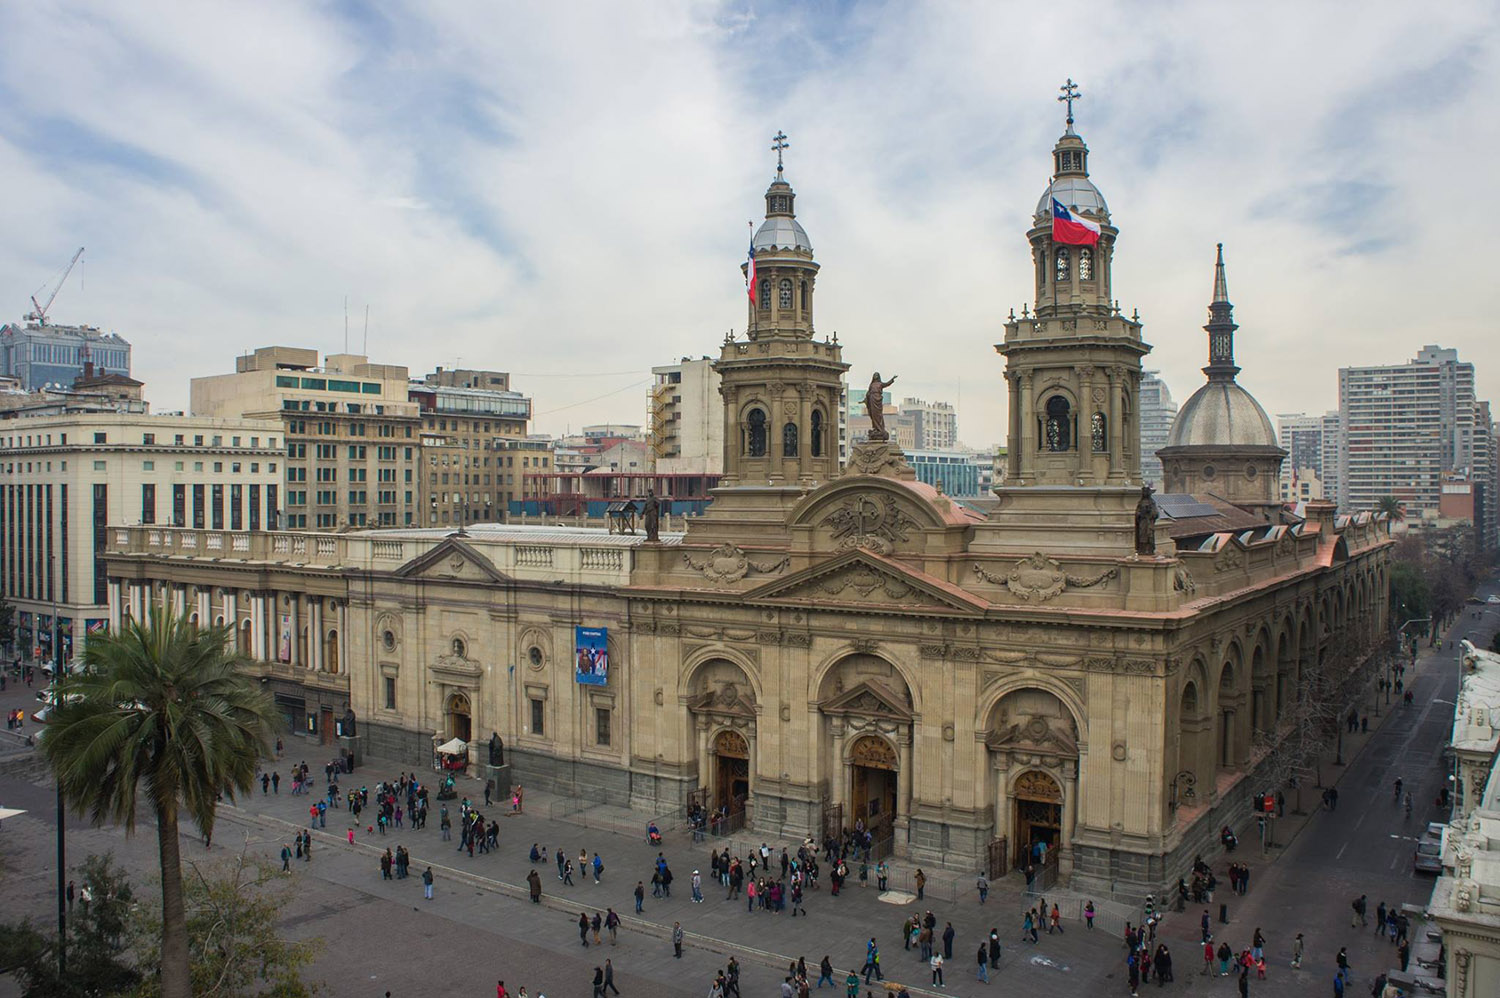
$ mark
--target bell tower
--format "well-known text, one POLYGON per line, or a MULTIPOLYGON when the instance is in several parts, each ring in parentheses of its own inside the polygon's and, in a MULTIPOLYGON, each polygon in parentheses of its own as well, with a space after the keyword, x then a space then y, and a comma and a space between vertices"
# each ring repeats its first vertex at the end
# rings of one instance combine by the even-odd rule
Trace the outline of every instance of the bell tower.
POLYGON ((998 352, 1005 356, 1009 399, 1008 486, 1136 486, 1140 483, 1139 387, 1142 357, 1149 351, 1137 317, 1124 317, 1112 299, 1112 258, 1117 235, 1104 198, 1089 178, 1087 146, 1074 129, 1073 102, 1082 98, 1075 83, 1067 81, 1058 100, 1068 104, 1066 128, 1053 149, 1053 175, 1037 206, 1028 236, 1033 255, 1035 304, 1011 313, 998 352))
POLYGON ((847 371, 837 340, 815 340, 813 304, 818 269, 808 237, 795 215, 796 195, 784 174, 783 152, 789 147, 785 133, 777 132, 772 148, 777 154, 776 174, 765 194, 765 219, 752 235, 748 258, 741 268, 745 276, 748 315, 744 342, 728 335, 713 366, 720 375, 725 425, 724 486, 790 486, 803 489, 826 482, 839 475, 838 431, 843 372, 847 371))

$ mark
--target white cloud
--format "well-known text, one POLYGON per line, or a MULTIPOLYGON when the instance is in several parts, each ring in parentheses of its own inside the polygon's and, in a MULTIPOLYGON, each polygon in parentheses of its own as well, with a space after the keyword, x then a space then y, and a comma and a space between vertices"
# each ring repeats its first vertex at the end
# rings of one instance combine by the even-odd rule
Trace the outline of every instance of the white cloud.
POLYGON ((371 355, 420 371, 455 362, 513 370, 550 430, 597 420, 642 421, 645 392, 628 390, 654 364, 714 352, 726 329, 745 325, 738 263, 774 165, 768 137, 782 127, 792 136, 787 169, 821 265, 818 329, 839 333, 858 380, 877 365, 913 394, 961 401, 961 435, 973 444, 1000 440, 1004 425, 1003 361, 993 352, 1005 314, 1030 298, 1027 229, 1062 122, 1054 88, 1068 75, 1084 85, 1078 124, 1121 233, 1114 282, 1124 308, 1140 308, 1157 365, 1180 400, 1200 384, 1214 242, 1225 241, 1244 381, 1271 411, 1333 407, 1339 364, 1402 361, 1428 341, 1454 346, 1480 366, 1480 391, 1500 402, 1500 367, 1487 365, 1497 286, 1487 248, 1489 177, 1499 149, 1496 9, 1487 4, 1365 4, 1354 18, 1339 5, 1142 3, 1058 5, 599 3, 572 4, 397 4, 336 9, 298 4, 25 4, 0 8, 0 174, 6 178, 6 238, 0 241, 0 314, 19 316, 31 292, 81 244, 89 245, 86 285, 64 289, 54 315, 116 329, 136 344, 136 369, 160 409, 184 406, 190 376, 228 370, 237 351, 270 342, 341 348, 346 294, 356 330, 371 304, 371 355), (609 377, 525 377, 573 371, 609 377))

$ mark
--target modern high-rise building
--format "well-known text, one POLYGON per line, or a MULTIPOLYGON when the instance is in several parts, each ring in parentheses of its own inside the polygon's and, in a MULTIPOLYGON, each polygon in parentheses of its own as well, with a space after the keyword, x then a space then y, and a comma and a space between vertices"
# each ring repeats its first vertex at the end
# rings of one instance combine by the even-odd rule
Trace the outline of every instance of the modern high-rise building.
POLYGON ((650 397, 650 443, 658 474, 722 474, 725 417, 719 392, 720 378, 708 356, 697 360, 684 357, 679 363, 651 368, 655 380, 650 397))
POLYGON ((1139 392, 1141 449, 1141 471, 1143 481, 1159 488, 1163 481, 1162 464, 1155 451, 1166 445, 1178 408, 1165 382, 1160 379, 1157 371, 1142 371, 1139 392))
POLYGON ((511 446, 526 439, 532 399, 509 388, 509 374, 496 371, 438 369, 410 386, 407 396, 421 408, 422 420, 418 500, 421 510, 420 518, 429 526, 501 521, 511 501, 521 498, 523 476, 529 469, 531 450, 511 446))
POLYGON ((1438 517, 1443 475, 1472 473, 1476 424, 1473 364, 1459 361, 1456 350, 1427 345, 1408 364, 1341 368, 1339 372, 1339 412, 1345 438, 1340 471, 1340 505, 1347 511, 1374 509, 1382 497, 1392 496, 1404 503, 1408 519, 1438 517))
POLYGON ((90 364, 96 374, 112 373, 129 376, 131 367, 131 345, 116 333, 101 333, 98 327, 63 325, 30 321, 24 325, 8 324, 0 327, 0 374, 16 377, 25 391, 38 391, 50 385, 71 385, 75 379, 85 374, 85 366, 90 364))
POLYGON ((956 412, 952 404, 939 401, 929 402, 915 398, 906 398, 901 401, 895 422, 899 425, 909 425, 911 433, 911 448, 921 451, 949 450, 957 446, 958 438, 956 412))
POLYGON ((364 355, 330 354, 319 368, 317 350, 275 346, 236 358, 236 373, 191 379, 191 402, 193 414, 225 418, 280 419, 286 439, 284 525, 288 530, 417 525, 421 441, 418 434, 422 421, 417 403, 409 399, 408 369, 403 366, 371 364, 364 355))
POLYGON ((1318 416, 1301 413, 1277 414, 1278 444, 1289 453, 1282 469, 1282 495, 1292 501, 1307 499, 1321 499, 1339 503, 1339 472, 1342 450, 1342 435, 1338 411, 1331 411, 1318 416))

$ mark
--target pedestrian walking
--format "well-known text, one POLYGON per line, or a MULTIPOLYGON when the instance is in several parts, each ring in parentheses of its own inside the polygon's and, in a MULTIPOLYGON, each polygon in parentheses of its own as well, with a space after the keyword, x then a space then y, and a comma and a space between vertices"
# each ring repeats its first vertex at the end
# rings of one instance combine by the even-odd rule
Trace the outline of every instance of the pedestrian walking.
POLYGON ((602 916, 596 911, 591 919, 590 926, 592 933, 594 945, 602 945, 601 935, 602 921, 602 916))
POLYGON ((603 862, 599 854, 595 852, 592 859, 593 877, 594 884, 599 885, 604 867, 603 862))
POLYGON ((635 913, 643 913, 644 887, 642 881, 638 881, 634 891, 635 913))
POLYGON ((1002 946, 997 928, 993 927, 990 932, 988 948, 989 966, 992 969, 998 969, 998 965, 1002 955, 1002 946))
POLYGON ((1201 974, 1205 976, 1211 975, 1212 964, 1215 956, 1215 952, 1213 944, 1211 940, 1206 940, 1203 944, 1203 958, 1204 962, 1201 974))
POLYGON ((1063 929, 1060 923, 1060 909, 1055 901, 1051 910, 1049 930, 1049 934, 1055 931, 1059 934, 1063 934, 1063 929))
POLYGON ((674 922, 671 937, 674 949, 674 957, 680 959, 682 955, 682 950, 684 935, 680 922, 674 922))
POLYGON ((273 793, 279 795, 279 785, 280 781, 279 772, 273 772, 271 776, 271 780, 273 788, 273 793))
POLYGON ((880 952, 875 938, 871 937, 867 944, 865 961, 862 970, 867 986, 870 982, 870 978, 872 974, 879 980, 885 980, 879 962, 880 952))
POLYGON ((1346 947, 1341 947, 1336 957, 1336 961, 1339 971, 1346 981, 1352 979, 1352 975, 1350 970, 1346 947))
POLYGON ((66 892, 66 904, 68 912, 72 912, 75 898, 75 885, 74 881, 70 880, 67 885, 66 892))
POLYGON ((934 952, 929 961, 932 974, 932 984, 937 987, 945 987, 943 980, 943 969, 944 959, 941 953, 934 952))
POLYGON ((1353 912, 1351 919, 1351 927, 1363 927, 1367 925, 1366 914, 1366 895, 1362 894, 1359 898, 1355 899, 1351 904, 1353 912))
POLYGON ((541 883, 539 875, 533 867, 527 878, 531 902, 539 905, 541 896, 541 883))
POLYGON ((588 937, 589 921, 587 913, 581 912, 578 921, 580 941, 582 947, 586 949, 589 945, 588 937))
POLYGON ((877 884, 879 892, 883 892, 887 891, 889 870, 887 865, 883 860, 876 866, 877 884))
POLYGON ((1303 934, 1299 932, 1293 941, 1291 967, 1294 969, 1300 969, 1302 962, 1304 950, 1304 938, 1303 934))
POLYGON ((426 900, 433 900, 433 891, 434 877, 432 872, 432 868, 428 866, 423 873, 422 877, 424 888, 424 896, 426 900))
POLYGON ((924 891, 927 878, 922 869, 918 868, 915 872, 913 877, 913 881, 916 887, 916 900, 921 902, 924 898, 924 891))
POLYGON ((604 920, 605 926, 609 934, 611 947, 617 944, 617 938, 618 928, 620 924, 620 917, 615 913, 612 908, 607 908, 607 913, 604 920))
POLYGON ((987 950, 984 944, 980 944, 977 953, 977 979, 982 982, 987 984, 989 982, 988 971, 988 959, 987 950))
POLYGON ((289 845, 284 844, 280 852, 282 863, 282 872, 289 873, 289 866, 292 853, 289 845))
POLYGON ((817 981, 818 990, 822 988, 826 979, 829 987, 836 987, 833 977, 833 970, 829 956, 826 953, 820 962, 820 975, 817 981))
POLYGON ((616 996, 620 993, 614 984, 612 962, 607 958, 603 969, 604 971, 603 986, 600 990, 601 998, 603 997, 606 991, 612 991, 616 996))
POLYGON ((604 993, 604 977, 602 967, 596 966, 594 969, 594 973, 592 981, 592 998, 600 998, 604 993))
POLYGON ((978 876, 976 883, 976 887, 981 905, 986 903, 989 887, 988 881, 982 872, 978 876))
POLYGON ((948 922, 942 935, 943 949, 944 960, 951 960, 953 952, 953 943, 956 933, 952 923, 948 922))
POLYGON ((698 870, 694 870, 691 876, 691 899, 692 903, 702 903, 703 899, 701 891, 701 877, 698 870))
POLYGON ((1238 992, 1241 998, 1248 998, 1249 991, 1248 974, 1248 968, 1242 968, 1238 981, 1238 992))
POLYGON ((1084 912, 1086 923, 1086 929, 1091 930, 1094 928, 1095 907, 1092 900, 1088 900, 1085 905, 1084 912))

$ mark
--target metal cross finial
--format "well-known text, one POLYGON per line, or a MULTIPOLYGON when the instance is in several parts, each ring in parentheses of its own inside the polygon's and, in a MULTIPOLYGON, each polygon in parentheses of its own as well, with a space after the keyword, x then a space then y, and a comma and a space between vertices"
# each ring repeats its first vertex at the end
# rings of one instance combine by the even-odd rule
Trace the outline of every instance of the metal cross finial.
POLYGON ((1056 99, 1060 102, 1065 102, 1067 106, 1067 117, 1066 122, 1071 127, 1074 123, 1072 102, 1079 99, 1082 95, 1077 85, 1069 77, 1064 86, 1059 88, 1062 95, 1056 99))
POLYGON ((790 146, 786 135, 779 129, 777 135, 773 136, 773 144, 772 149, 777 152, 778 161, 777 170, 778 174, 783 173, 783 151, 790 146))

